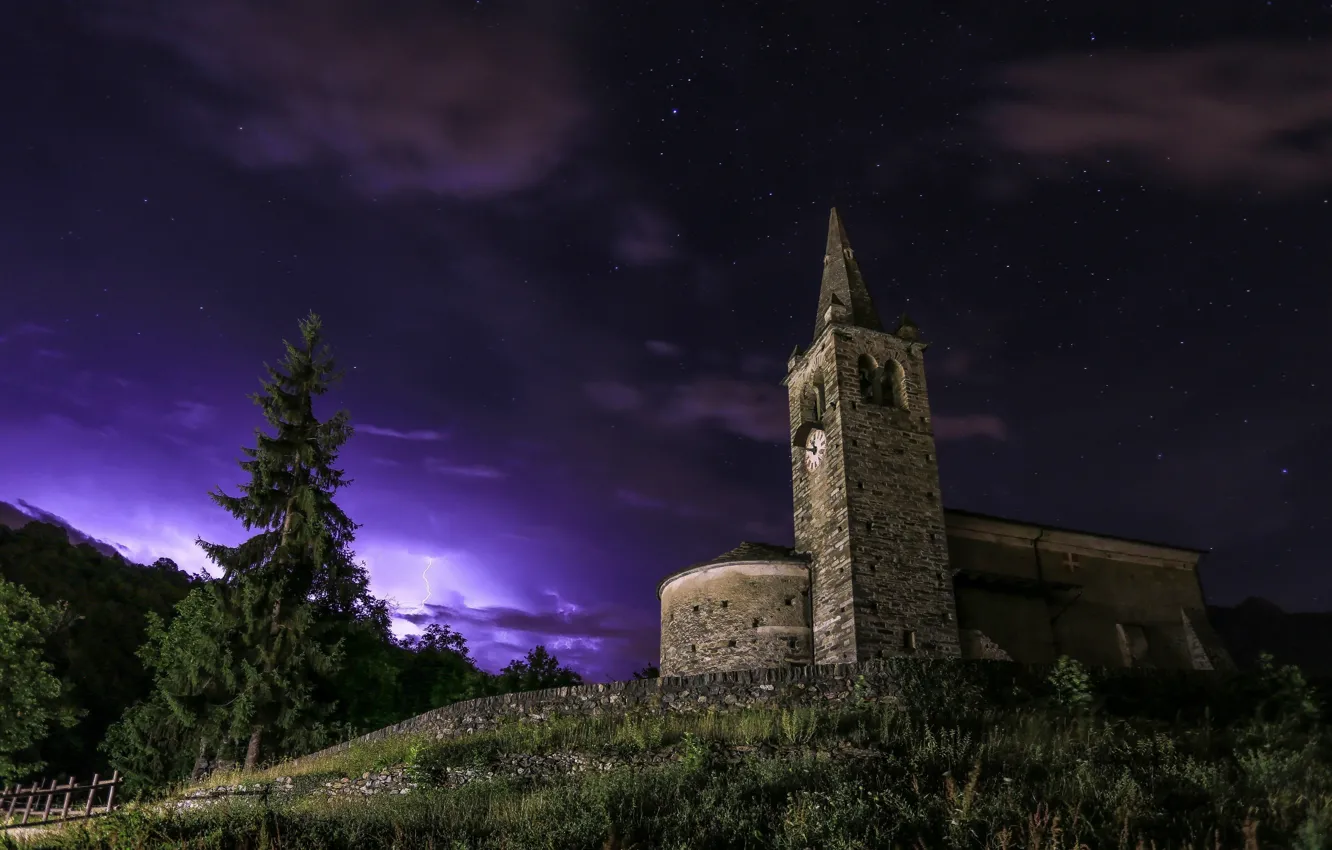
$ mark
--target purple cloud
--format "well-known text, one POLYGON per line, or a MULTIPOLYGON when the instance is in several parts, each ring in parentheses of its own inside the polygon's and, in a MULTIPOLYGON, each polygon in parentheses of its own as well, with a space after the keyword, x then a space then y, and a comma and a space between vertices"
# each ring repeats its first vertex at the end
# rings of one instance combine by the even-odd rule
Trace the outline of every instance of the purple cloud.
POLYGON ((1001 441, 1007 439, 1008 434, 1006 425, 999 417, 988 414, 972 414, 959 416, 937 415, 933 416, 933 426, 936 442, 957 441, 982 437, 1001 441))
POLYGON ((622 489, 616 492, 616 498, 623 503, 637 508, 657 510, 668 507, 667 503, 635 491, 627 489, 622 489))
POLYGON ((642 206, 636 206, 621 215, 621 230, 614 247, 614 253, 621 261, 634 266, 648 266, 670 261, 678 256, 677 242, 679 236, 662 213, 642 206))
POLYGON ((640 390, 625 383, 614 381, 604 381, 585 384, 584 391, 591 400, 602 408, 613 411, 627 411, 639 408, 643 402, 643 396, 640 390))
POLYGON ((170 421, 179 426, 188 430, 198 430, 214 422, 217 415, 217 407, 199 402, 187 401, 178 401, 169 417, 170 421))
POLYGON ((426 469, 432 473, 450 476, 481 479, 501 479, 507 477, 507 473, 494 467, 477 464, 470 465, 464 464, 451 464, 436 458, 427 458, 425 462, 426 469))
POLYGON ((1100 164, 1117 153, 1138 160, 1159 172, 1198 186, 1248 185, 1268 190, 1298 191, 1332 178, 1332 45, 1324 43, 1301 45, 1237 44, 1149 53, 1120 51, 1056 56, 1011 65, 1005 74, 1008 90, 1021 92, 992 104, 982 117, 1000 144, 1021 154, 1057 164, 1071 158, 1100 164))
POLYGON ((295 0, 278 4, 249 0, 194 0, 188 3, 122 6, 102 19, 110 29, 166 45, 229 96, 211 101, 196 100, 189 107, 202 137, 245 168, 329 166, 367 196, 425 192, 471 198, 503 195, 538 184, 562 159, 588 111, 576 91, 570 62, 545 29, 512 21, 489 27, 466 15, 371 15, 367 6, 346 0, 295 0))
POLYGON ((42 325, 28 322, 18 324, 4 333, 0 333, 0 343, 3 343, 27 336, 48 335, 55 332, 50 328, 42 325))
POLYGON ((408 441, 439 441, 447 438, 447 433, 431 429, 401 430, 366 424, 355 425, 355 433, 360 434, 365 434, 408 441))
POLYGON ((661 413, 661 422, 674 425, 713 424, 729 432, 763 442, 780 442, 789 439, 788 403, 786 390, 778 385, 720 377, 710 377, 677 386, 668 405, 661 413))
POLYGON ((681 347, 675 344, 669 342, 657 340, 649 340, 644 344, 649 352, 655 355, 663 357, 678 357, 682 355, 683 351, 681 347))

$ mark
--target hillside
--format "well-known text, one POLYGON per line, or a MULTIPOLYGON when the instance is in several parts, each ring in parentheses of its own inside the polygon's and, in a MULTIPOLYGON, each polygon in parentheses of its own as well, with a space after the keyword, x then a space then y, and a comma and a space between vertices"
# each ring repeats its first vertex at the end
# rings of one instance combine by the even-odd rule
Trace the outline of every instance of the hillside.
POLYGON ((216 776, 191 791, 37 839, 35 846, 124 848, 154 846, 281 848, 547 848, 600 850, 640 848, 808 848, 950 847, 965 848, 1315 848, 1332 829, 1332 778, 1328 739, 1311 714, 1299 676, 1271 668, 1234 678, 1211 675, 1088 676, 1074 665, 1026 674, 1014 664, 889 664, 891 682, 883 688, 861 676, 836 705, 806 688, 778 688, 772 705, 703 711, 686 704, 671 709, 512 721, 457 736, 397 735, 247 775, 216 776))
MULTIPOLYGON (((49 763, 45 773, 88 775, 108 768, 96 747, 110 724, 119 718, 128 705, 147 696, 151 683, 135 653, 143 642, 147 611, 170 617, 173 606, 189 592, 194 580, 166 559, 152 566, 137 565, 86 542, 74 545, 68 527, 32 520, 17 528, 0 525, 0 577, 22 585, 45 604, 67 600, 72 621, 49 641, 46 654, 56 673, 67 685, 69 702, 87 712, 75 727, 57 732, 30 754, 49 763)), ((13 508, 0 502, 0 510, 13 508)))

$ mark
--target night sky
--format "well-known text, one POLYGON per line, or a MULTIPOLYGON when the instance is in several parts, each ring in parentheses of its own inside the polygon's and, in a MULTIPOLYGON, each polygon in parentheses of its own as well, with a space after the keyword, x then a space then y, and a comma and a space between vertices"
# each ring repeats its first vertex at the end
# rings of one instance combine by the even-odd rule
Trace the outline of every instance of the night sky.
POLYGON ((1201 565, 1209 602, 1226 605, 1259 594, 1292 611, 1332 608, 1327 554, 1332 470, 1332 3, 970 3, 970 12, 899 3, 346 2, 342 0, 0 3, 0 496, 50 512, 144 563, 164 555, 193 570, 205 565, 193 538, 235 543, 244 531, 206 496, 217 485, 234 493, 261 413, 247 398, 307 310, 319 311, 346 378, 321 411, 347 406, 358 431, 341 458, 354 483, 342 495, 378 593, 401 604, 400 634, 437 619, 463 631, 484 667, 496 669, 540 642, 593 679, 622 678, 658 656, 657 580, 746 540, 791 541, 785 357, 812 334, 829 208, 837 205, 886 324, 907 310, 923 330, 946 506, 1212 550, 1201 565))

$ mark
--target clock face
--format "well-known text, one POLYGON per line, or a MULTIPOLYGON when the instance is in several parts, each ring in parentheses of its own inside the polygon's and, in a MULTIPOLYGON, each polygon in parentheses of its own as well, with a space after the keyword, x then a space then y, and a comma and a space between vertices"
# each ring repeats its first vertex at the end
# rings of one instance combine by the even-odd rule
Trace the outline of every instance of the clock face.
POLYGON ((817 469, 823 461, 826 450, 826 433, 822 430, 816 429, 811 431, 806 440, 805 447, 806 451, 805 462, 809 469, 817 469))

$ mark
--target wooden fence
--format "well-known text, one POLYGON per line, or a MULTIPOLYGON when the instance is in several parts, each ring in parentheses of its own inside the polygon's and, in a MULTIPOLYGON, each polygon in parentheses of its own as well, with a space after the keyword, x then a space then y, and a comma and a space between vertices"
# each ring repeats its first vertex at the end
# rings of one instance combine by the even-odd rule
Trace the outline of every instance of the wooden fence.
POLYGON ((57 784, 55 780, 50 780, 50 788, 45 780, 26 788, 21 784, 12 789, 7 787, 0 791, 0 830, 29 825, 87 818, 111 812, 115 806, 115 790, 123 781, 117 770, 110 779, 99 780, 99 774, 94 774, 91 784, 77 784, 73 776, 64 784, 57 784), (106 789, 104 804, 95 801, 102 789, 106 789), (81 799, 82 792, 87 792, 86 800, 81 799))

